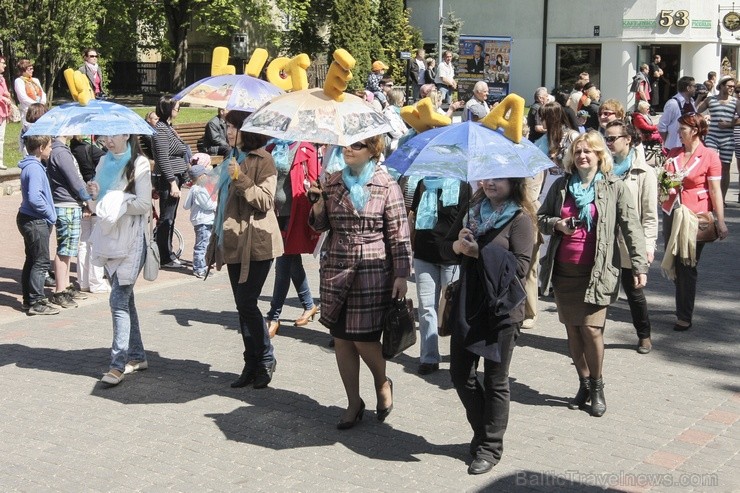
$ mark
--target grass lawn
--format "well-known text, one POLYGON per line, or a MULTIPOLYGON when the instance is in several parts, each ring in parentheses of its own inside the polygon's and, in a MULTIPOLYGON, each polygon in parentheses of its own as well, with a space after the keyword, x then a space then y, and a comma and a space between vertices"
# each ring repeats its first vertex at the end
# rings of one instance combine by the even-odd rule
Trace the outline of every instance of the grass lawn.
MULTIPOLYGON (((21 155, 18 143, 19 134, 21 129, 21 123, 14 123, 8 122, 6 126, 4 149, 4 164, 9 168, 15 168, 20 160, 21 155)), ((198 108, 182 107, 174 124, 201 122, 205 123, 215 115, 217 110, 214 108, 198 108)), ((136 107, 131 109, 144 118, 147 113, 154 110, 154 107, 136 107)))

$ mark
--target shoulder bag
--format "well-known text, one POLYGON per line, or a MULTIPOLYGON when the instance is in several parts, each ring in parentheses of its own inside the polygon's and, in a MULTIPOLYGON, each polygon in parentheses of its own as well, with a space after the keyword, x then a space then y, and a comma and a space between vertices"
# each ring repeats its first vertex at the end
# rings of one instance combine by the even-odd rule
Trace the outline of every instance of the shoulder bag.
POLYGON ((711 211, 707 212, 695 213, 698 221, 697 234, 696 242, 713 242, 719 238, 718 230, 715 218, 711 211))
MULTIPOLYGON (((449 283, 441 290, 437 313, 438 323, 438 335, 442 337, 450 336, 452 332, 452 312, 453 302, 459 295, 461 283, 459 278, 449 283)), ((453 277, 458 265, 456 265, 453 271, 453 277)))
POLYGON ((154 234, 152 234, 153 218, 149 217, 150 233, 149 240, 146 246, 145 256, 146 255, 143 271, 143 276, 146 281, 153 281, 157 279, 160 265, 160 255, 154 234))
POLYGON ((10 122, 15 123, 17 123, 21 121, 22 117, 20 110, 17 105, 15 105, 12 101, 9 106, 8 118, 10 122))
POLYGON ((416 333, 413 315, 413 303, 405 299, 399 300, 395 299, 391 301, 391 305, 386 311, 383 316, 382 349, 382 354, 385 359, 392 359, 416 343, 416 333))

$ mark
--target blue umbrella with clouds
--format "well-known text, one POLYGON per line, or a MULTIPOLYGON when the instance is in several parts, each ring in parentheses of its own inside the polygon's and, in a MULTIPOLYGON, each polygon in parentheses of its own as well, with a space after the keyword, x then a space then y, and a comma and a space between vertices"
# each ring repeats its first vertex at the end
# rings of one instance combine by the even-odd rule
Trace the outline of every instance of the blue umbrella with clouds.
POLYGON ((516 143, 504 136, 501 131, 491 129, 477 122, 468 121, 425 131, 406 141, 383 164, 405 175, 453 178, 463 181, 474 182, 480 179, 530 177, 555 165, 537 146, 526 139, 516 143))
POLYGON ((127 107, 112 102, 97 100, 91 100, 86 106, 76 102, 68 103, 55 107, 46 113, 32 125, 24 135, 39 135, 62 136, 87 135, 153 134, 153 129, 143 118, 127 107))

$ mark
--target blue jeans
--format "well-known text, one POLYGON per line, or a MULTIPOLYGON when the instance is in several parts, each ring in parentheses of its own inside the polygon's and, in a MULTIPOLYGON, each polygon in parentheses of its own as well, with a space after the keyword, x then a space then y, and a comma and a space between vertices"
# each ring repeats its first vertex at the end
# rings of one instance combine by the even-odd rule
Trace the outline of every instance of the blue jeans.
POLYGON ((298 294, 299 299, 304 309, 309 310, 314 307, 314 301, 312 297, 308 283, 307 276, 302 263, 302 258, 300 254, 284 255, 276 259, 275 278, 271 306, 266 318, 271 321, 278 321, 289 289, 291 280, 298 294))
POLYGON ((23 303, 32 305, 45 299, 44 286, 45 277, 50 265, 50 256, 49 243, 51 231, 51 225, 44 219, 35 218, 19 212, 16 220, 18 229, 23 236, 25 253, 25 260, 22 271, 21 282, 23 303))
POLYGON ((454 265, 435 264, 414 258, 414 265, 417 288, 420 339, 420 362, 431 364, 440 363, 440 358, 438 343, 438 323, 437 312, 441 289, 453 280, 453 272, 455 278, 459 277, 459 268, 455 269, 454 265))
POLYGON ((205 255, 213 227, 212 224, 201 224, 197 225, 194 225, 195 239, 193 254, 193 271, 197 273, 205 273, 207 267, 205 264, 205 255))
POLYGON ((274 361, 274 349, 271 343, 266 325, 257 303, 272 263, 272 259, 263 261, 251 261, 249 271, 246 282, 242 283, 238 282, 242 264, 226 264, 237 310, 239 315, 240 329, 244 345, 244 357, 245 365, 251 369, 255 369, 260 366, 265 367, 271 366, 274 361))
MULTIPOLYGON (((141 336, 139 321, 135 304, 134 289, 134 283, 124 286, 119 285, 117 272, 111 276, 111 292, 109 300, 113 321, 113 341, 111 351, 111 359, 110 368, 123 372, 127 362, 132 360, 145 361, 146 357, 141 336)), ((140 272, 146 256, 142 255, 138 271, 140 272)))

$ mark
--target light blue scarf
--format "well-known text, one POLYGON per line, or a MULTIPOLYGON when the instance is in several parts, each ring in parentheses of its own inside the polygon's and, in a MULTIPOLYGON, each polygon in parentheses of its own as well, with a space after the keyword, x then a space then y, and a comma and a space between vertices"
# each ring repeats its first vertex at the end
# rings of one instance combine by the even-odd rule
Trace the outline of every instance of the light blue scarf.
POLYGON ((131 146, 127 143, 126 150, 121 154, 115 155, 110 149, 105 156, 102 167, 96 171, 95 181, 99 184, 99 192, 97 200, 99 200, 109 191, 110 187, 117 183, 121 178, 125 167, 131 158, 131 146))
POLYGON ((213 230, 218 236, 218 244, 223 245, 223 228, 225 208, 228 197, 228 189, 231 182, 231 177, 228 173, 228 164, 233 155, 239 164, 243 163, 248 153, 241 152, 238 148, 232 148, 230 152, 224 159, 222 163, 217 167, 218 177, 217 187, 218 193, 218 202, 213 226, 213 230))
POLYGON ((364 166, 358 176, 353 176, 349 167, 344 168, 342 175, 343 180, 350 193, 350 198, 356 210, 360 212, 364 209, 370 197, 370 191, 366 186, 372 177, 375 169, 375 161, 371 159, 364 166))
POLYGON ((593 220, 590 204, 594 202, 595 198, 595 187, 596 183, 605 177, 599 170, 587 188, 583 188, 581 178, 578 173, 573 173, 569 179, 568 190, 574 198, 579 211, 579 217, 586 225, 586 230, 591 231, 593 220))
POLYGON ((469 221, 469 228, 473 233, 476 239, 481 237, 491 230, 502 227, 522 208, 511 200, 507 201, 502 208, 495 210, 488 199, 484 197, 481 201, 471 207, 468 214, 469 221))
POLYGON ((633 153, 635 152, 632 148, 622 162, 617 162, 615 156, 614 163, 613 173, 617 176, 621 178, 625 178, 627 174, 630 170, 632 165, 633 157, 633 153))
POLYGON ((425 190, 420 200, 417 211, 415 227, 418 230, 430 230, 436 225, 438 218, 438 190, 442 189, 442 206, 447 207, 457 205, 459 200, 459 192, 460 188, 458 180, 451 178, 444 178, 424 177, 425 190))
POLYGON ((295 141, 284 140, 273 138, 268 141, 266 145, 274 144, 271 154, 274 160, 275 166, 278 171, 288 171, 290 168, 292 163, 290 157, 291 157, 290 146, 295 141))
POLYGON ((344 160, 343 153, 343 147, 339 146, 332 146, 329 151, 324 158, 324 172, 328 175, 337 171, 344 170, 347 166, 344 160))

